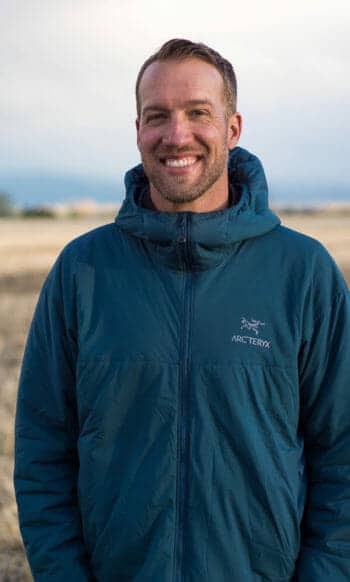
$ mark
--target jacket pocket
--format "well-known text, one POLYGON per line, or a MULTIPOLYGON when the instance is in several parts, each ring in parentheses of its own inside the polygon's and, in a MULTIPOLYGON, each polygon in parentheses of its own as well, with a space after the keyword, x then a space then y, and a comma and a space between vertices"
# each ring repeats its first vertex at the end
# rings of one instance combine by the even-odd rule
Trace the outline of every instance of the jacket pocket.
POLYGON ((249 554, 251 567, 254 572, 262 576, 262 580, 265 582, 292 582, 295 568, 295 562, 289 557, 276 550, 266 547, 256 543, 250 543, 249 554))

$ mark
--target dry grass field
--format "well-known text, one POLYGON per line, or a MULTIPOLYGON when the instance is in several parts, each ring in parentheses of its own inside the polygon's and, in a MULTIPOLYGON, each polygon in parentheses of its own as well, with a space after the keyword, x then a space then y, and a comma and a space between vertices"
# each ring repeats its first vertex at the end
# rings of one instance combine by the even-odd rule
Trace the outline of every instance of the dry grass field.
MULTIPOLYGON (((110 220, 83 218, 85 219, 0 219, 0 582, 26 582, 31 580, 24 556, 17 524, 16 509, 12 484, 13 458, 13 424, 19 368, 27 332, 40 287, 44 278, 58 253, 64 244, 81 233, 110 220)), ((347 280, 350 285, 350 214, 318 214, 313 215, 293 214, 282 217, 284 224, 315 237, 322 241, 337 261, 347 280)))

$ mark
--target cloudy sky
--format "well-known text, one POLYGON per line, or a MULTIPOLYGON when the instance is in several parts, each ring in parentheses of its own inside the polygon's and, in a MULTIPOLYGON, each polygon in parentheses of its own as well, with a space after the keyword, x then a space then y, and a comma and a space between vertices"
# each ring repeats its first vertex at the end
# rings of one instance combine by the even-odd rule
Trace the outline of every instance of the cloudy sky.
POLYGON ((350 183, 350 0, 261 0, 197 2, 178 0, 174 3, 146 0, 1 0, 0 17, 0 176, 38 174, 81 176, 95 180, 119 181, 126 169, 139 161, 135 140, 134 81, 142 62, 166 40, 175 36, 206 42, 234 63, 239 83, 239 108, 245 121, 241 144, 261 157, 270 181, 282 188, 284 184, 346 189, 350 183))

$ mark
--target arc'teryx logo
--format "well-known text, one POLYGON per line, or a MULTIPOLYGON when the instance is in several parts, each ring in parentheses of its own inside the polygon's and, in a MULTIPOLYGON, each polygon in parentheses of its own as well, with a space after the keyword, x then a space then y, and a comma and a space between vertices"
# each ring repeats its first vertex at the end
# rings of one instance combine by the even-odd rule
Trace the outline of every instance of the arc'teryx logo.
POLYGON ((245 317, 241 317, 241 330, 246 329, 249 331, 253 331, 256 335, 259 335, 259 328, 261 325, 261 327, 265 326, 265 322, 262 322, 258 320, 254 319, 249 320, 245 317))
POLYGON ((261 328, 265 327, 265 322, 258 320, 254 318, 249 318, 242 316, 240 320, 240 330, 246 330, 255 334, 255 337, 250 335, 246 335, 236 334, 232 335, 231 341, 235 343, 248 344, 246 345, 256 346, 265 349, 271 349, 271 340, 266 339, 258 337, 261 331, 261 328))

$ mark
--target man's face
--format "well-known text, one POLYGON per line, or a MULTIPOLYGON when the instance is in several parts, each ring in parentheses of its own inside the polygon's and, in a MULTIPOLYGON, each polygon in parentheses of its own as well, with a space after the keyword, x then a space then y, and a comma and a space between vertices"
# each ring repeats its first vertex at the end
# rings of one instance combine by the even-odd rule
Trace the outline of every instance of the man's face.
POLYGON ((140 105, 140 116, 136 123, 138 145, 146 174, 150 180, 152 198, 165 203, 161 209, 168 209, 166 203, 185 206, 190 211, 196 200, 203 198, 204 208, 213 209, 216 201, 220 204, 224 189, 228 195, 228 183, 227 170, 228 150, 233 148, 237 143, 240 133, 241 120, 238 113, 228 116, 225 102, 222 77, 214 66, 198 59, 188 59, 184 61, 155 61, 145 71, 139 87, 140 105))

